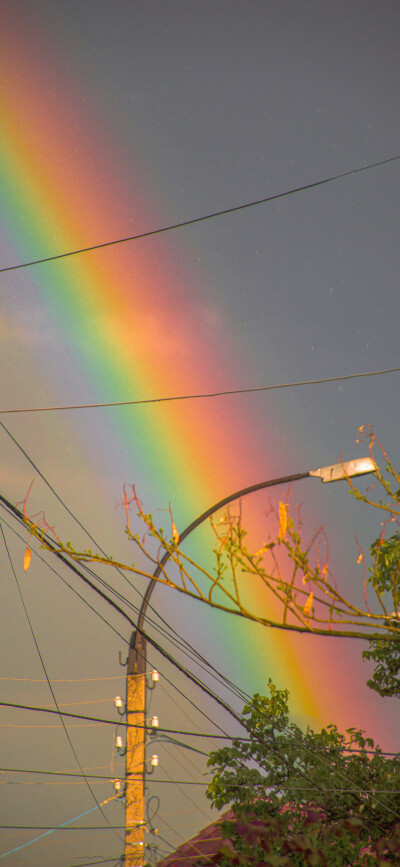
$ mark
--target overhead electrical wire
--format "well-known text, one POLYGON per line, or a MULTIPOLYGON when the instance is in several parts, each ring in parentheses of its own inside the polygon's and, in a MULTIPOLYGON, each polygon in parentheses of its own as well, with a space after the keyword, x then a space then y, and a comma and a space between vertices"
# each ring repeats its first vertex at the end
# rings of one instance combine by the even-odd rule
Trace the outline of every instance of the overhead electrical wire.
MULTIPOLYGON (((33 825, 12 825, 8 824, 6 825, 0 825, 0 829, 13 830, 51 830, 74 831, 88 831, 92 830, 97 831, 108 831, 111 829, 107 826, 86 826, 70 827, 68 826, 61 828, 53 826, 33 825)), ((116 830, 125 830, 125 825, 121 825, 117 826, 109 826, 116 830)))
MULTIPOLYGON (((33 550, 33 554, 37 557, 55 574, 59 577, 61 581, 79 597, 89 608, 95 614, 114 632, 115 632, 122 641, 128 643, 126 638, 102 615, 85 598, 56 570, 37 552, 33 550)), ((165 680, 189 703, 210 722, 220 731, 224 731, 219 724, 214 721, 206 712, 187 695, 175 684, 171 681, 163 670, 159 666, 160 672, 165 680)), ((111 680, 116 678, 86 678, 84 679, 69 679, 53 680, 53 682, 79 682, 111 680)), ((25 540, 3 517, 2 522, 26 545, 25 540)), ((27 680, 30 682, 47 682, 35 679, 17 678, 0 678, 0 680, 23 681, 27 680)), ((121 679, 126 680, 126 675, 122 675, 121 679)))
MULTIPOLYGON (((288 384, 280 386, 275 386, 265 387, 260 389, 256 389, 244 390, 243 391, 251 391, 268 390, 269 388, 273 388, 294 387, 298 385, 302 385, 311 384, 318 382, 335 381, 335 380, 352 378, 362 376, 370 376, 377 375, 390 372, 398 371, 400 368, 394 368, 384 371, 378 371, 370 373, 360 374, 356 374, 352 376, 342 377, 335 377, 328 380, 320 380, 312 381, 301 383, 296 383, 288 384)), ((165 398, 168 399, 187 399, 190 397, 217 396, 216 394, 214 395, 201 395, 187 396, 179 398, 165 398)), ((251 205, 246 205, 230 210, 238 210, 244 207, 248 207, 251 205)), ((326 183, 330 180, 333 180, 337 178, 331 178, 319 183, 326 183)), ((356 172, 348 172, 343 175, 336 177, 342 177, 348 174, 352 174, 356 172)), ((362 171, 369 167, 364 167, 355 171, 362 171)), ((207 219, 203 217, 204 218, 197 218, 199 219, 191 222, 196 222, 202 219, 207 219)), ((211 216, 217 216, 220 214, 208 215, 211 216)), ((393 160, 387 160, 383 162, 390 162, 393 160)), ((285 193, 281 195, 287 195, 290 193, 285 193)), ((168 227, 171 228, 178 228, 178 226, 174 227, 168 227)), ((161 231, 165 231, 168 229, 162 229, 161 231)), ((259 203, 251 203, 254 204, 260 204, 261 200, 259 203)), ((311 186, 315 186, 318 184, 313 184, 311 186)), ((77 252, 85 252, 83 251, 74 251, 77 252)), ((72 255, 70 254, 62 254, 65 255, 72 255)), ((39 264, 37 263, 29 263, 32 264, 39 264)), ((237 393, 239 392, 229 392, 232 393, 237 393)), ((397 157, 392 159, 399 159, 397 157)), ((55 258, 61 258, 59 257, 52 257, 55 258)), ((15 267, 21 267, 20 265, 15 267)), ((242 393, 241 389, 239 393, 242 393)), ((120 403, 115 405, 121 405, 120 403)), ((52 409, 58 409, 57 407, 52 409)), ((58 711, 52 711, 55 713, 58 711)), ((113 858, 108 860, 114 860, 113 858)), ((129 239, 123 239, 126 240, 131 240, 129 239)), ((295 192, 300 190, 295 190, 295 192)), ((3 270, 8 270, 7 268, 3 270)), ((155 402, 154 400, 150 402, 155 402)), ((131 403, 130 401, 126 403, 131 403)), ((210 737, 215 737, 214 735, 210 737)), ((13 849, 9 851, 14 851, 13 849)), ((121 243, 121 241, 117 243, 121 243)), ((4 857, 2 855, 0 857, 4 857)), ((304 188, 307 189, 308 187, 304 188)), ((100 863, 106 863, 105 862, 100 863)), ((8 853, 3 853, 4 854, 8 853)))
MULTIPOLYGON (((186 669, 153 639, 142 630, 138 630, 146 639, 151 644, 168 660, 203 691, 205 692, 219 704, 238 722, 243 726, 247 726, 244 720, 238 713, 207 686, 198 679, 193 673, 186 669)), ((67 564, 69 568, 81 577, 87 583, 103 598, 113 607, 120 612, 122 616, 132 623, 128 615, 116 603, 111 600, 72 564, 55 551, 56 555, 67 564)), ((19 511, 0 495, 0 501, 6 504, 9 511, 21 519, 19 511)), ((242 690, 238 690, 236 694, 240 694, 244 697, 247 694, 242 690)), ((308 745, 307 749, 311 754, 316 753, 308 745)), ((338 773, 348 782, 348 778, 341 772, 338 773)), ((325 764, 332 764, 332 760, 328 755, 328 760, 325 764)), ((321 762, 325 761, 320 754, 318 757, 321 762)), ((296 742, 296 738, 293 738, 293 733, 290 733, 291 738, 296 742)), ((298 773, 307 778, 298 768, 298 773)), ((395 811, 391 811, 397 816, 399 815, 395 811)), ((251 702, 251 697, 247 697, 251 702)), ((300 745, 304 748, 304 743, 300 745)))
MULTIPOLYGON (((102 548, 98 544, 94 538, 75 515, 68 507, 64 501, 57 493, 33 460, 22 446, 0 420, 0 424, 4 431, 14 443, 38 474, 60 503, 102 553, 106 555, 102 548)), ((196 650, 193 646, 179 636, 176 631, 172 629, 162 616, 149 604, 148 608, 152 611, 174 636, 172 639, 170 635, 164 637, 176 644, 177 641, 184 653, 188 654, 183 645, 190 651, 189 655, 194 654, 200 662, 200 667, 204 667, 203 663, 219 677, 220 673, 203 657, 196 650)), ((83 568, 91 575, 96 577, 101 584, 106 587, 108 591, 114 593, 122 601, 137 613, 139 609, 125 597, 117 593, 115 589, 102 579, 86 564, 82 564, 83 568)), ((118 571, 131 588, 135 590, 141 596, 137 589, 123 572, 118 569, 118 571)), ((147 620, 153 623, 153 627, 165 635, 165 631, 158 625, 147 614, 147 620)), ((111 627, 118 634, 119 634, 115 628, 111 627)), ((78 597, 82 598, 78 592, 78 597)), ((91 607, 89 603, 85 603, 91 607)), ((171 685, 176 688, 174 684, 171 685)))
MULTIPOLYGON (((128 643, 127 639, 95 608, 91 605, 89 601, 84 597, 43 557, 37 551, 33 550, 32 553, 64 583, 79 599, 119 637, 121 641, 128 643)), ((4 525, 26 545, 26 541, 3 517, 1 520, 4 525)), ((18 678, 0 678, 0 680, 24 681, 31 682, 47 682, 36 679, 18 678)), ((53 683, 74 682, 79 682, 79 680, 71 680, 65 679, 57 680, 52 681, 53 683)), ((113 680, 117 678, 93 678, 91 679, 81 679, 81 682, 86 682, 89 680, 104 680, 108 679, 113 680)), ((126 679, 125 674, 121 678, 126 679)))
MULTIPOLYGON (((63 776, 77 778, 83 776, 77 772, 46 770, 39 769, 9 768, 0 768, 0 774, 8 773, 19 774, 30 774, 50 776, 63 776)), ((85 771, 85 775, 90 779, 107 780, 113 780, 116 775, 104 775, 92 774, 85 771)))
MULTIPOLYGON (((155 733, 176 735, 207 739, 214 739, 231 740, 236 737, 233 735, 219 735, 207 733, 195 732, 184 730, 159 727, 155 730, 150 724, 143 724, 129 723, 121 720, 109 719, 74 713, 61 710, 58 704, 56 708, 51 708, 44 706, 30 705, 19 703, 0 701, 0 707, 5 707, 65 717, 69 719, 77 719, 95 722, 102 724, 126 728, 143 729, 149 732, 155 733)), ((179 746, 186 746, 184 743, 179 746)))
POLYGON ((80 770, 84 781, 96 805, 100 810, 106 822, 109 824, 108 818, 102 809, 94 792, 85 774, 65 723, 56 698, 38 642, 29 615, 11 556, 7 543, 2 524, 0 521, 0 530, 12 572, 24 611, 31 633, 40 662, 44 673, 56 708, 53 712, 59 716, 60 720, 73 755, 80 770))
POLYGON ((116 867, 123 864, 121 857, 113 857, 109 858, 87 862, 76 863, 66 866, 69 867, 92 867, 92 865, 96 865, 112 864, 116 867))
MULTIPOLYGON (((156 642, 142 630, 138 630, 148 641, 151 644, 176 667, 218 703, 227 710, 229 714, 235 718, 241 725, 246 725, 244 719, 216 694, 212 691, 194 675, 186 669, 179 663, 156 642)), ((134 625, 128 615, 98 588, 71 563, 67 561, 53 548, 55 554, 61 559, 67 563, 68 567, 74 571, 100 595, 122 614, 126 619, 134 625)), ((0 495, 0 501, 7 505, 8 510, 12 513, 21 516, 17 509, 0 495)), ((299 774, 307 779, 307 775, 297 769, 299 774)), ((343 771, 338 774, 348 781, 343 771)), ((328 760, 325 764, 332 764, 332 760, 328 756, 328 760)), ((397 818, 399 815, 396 811, 390 810, 397 818)), ((240 690, 240 695, 245 696, 244 691, 240 690)), ((313 754, 313 750, 307 747, 309 752, 313 754)), ((319 760, 323 762, 323 757, 319 755, 319 760)), ((292 738, 294 733, 290 733, 292 738)), ((375 799, 379 804, 379 799, 375 799)), ((318 785, 317 788, 322 788, 318 785)), ((50 549, 52 547, 50 542, 50 549)))
MULTIPOLYGON (((245 695, 246 694, 242 691, 240 691, 240 692, 243 698, 245 695)), ((239 691, 237 689, 235 690, 234 690, 237 695, 239 695, 239 691)), ((224 707, 225 705, 225 709, 228 709, 228 707, 225 703, 224 707)), ((217 701, 218 700, 215 695, 214 693, 214 697, 217 701)), ((237 719, 236 711, 234 714, 237 719)), ((188 672, 186 672, 186 675, 189 676, 191 675, 188 675, 188 672)), ((233 709, 230 709, 230 713, 232 710, 233 709)), ((126 602, 129 600, 125 600, 126 602)), ((199 686, 199 683, 197 680, 198 684, 199 686)), ((393 370, 394 370, 394 369, 393 368, 393 370)), ((371 375, 372 375, 372 374, 371 373, 371 375)), ((4 427, 4 426, 3 425, 3 427, 4 427)), ((81 524, 81 526, 82 526, 82 525, 81 524)), ((83 576, 82 575, 82 577, 83 577, 83 576)), ((98 577, 98 576, 97 575, 97 577, 98 577)), ((110 587, 110 589, 111 589, 111 588, 110 587)), ((123 598, 123 597, 122 596, 122 598, 123 598)), ((119 606, 118 605, 118 607, 119 607, 119 606)), ((150 643, 150 642, 149 641, 149 643, 150 643)), ((216 671, 216 670, 215 669, 215 671, 216 671)))
MULTIPOLYGON (((139 630, 156 649, 188 678, 223 707, 243 726, 243 718, 235 711, 213 691, 208 688, 201 680, 178 662, 153 639, 141 630, 139 630)), ((61 555, 57 554, 66 564, 98 593, 103 598, 126 618, 131 625, 135 625, 129 616, 105 594, 101 591, 88 579, 71 563, 66 561, 61 555)), ((225 678, 227 686, 239 697, 244 701, 251 701, 251 698, 243 691, 232 685, 229 686, 225 678)), ((24 524, 23 516, 4 498, 0 496, 0 501, 2 500, 6 503, 13 514, 15 513, 24 524)))
POLYGON ((11 414, 51 412, 73 410, 82 410, 112 407, 135 406, 192 400, 255 393, 284 389, 292 389, 305 386, 378 376, 400 371, 400 367, 394 367, 385 369, 336 376, 330 377, 262 386, 225 390, 214 392, 199 393, 152 398, 107 402, 99 402, 87 404, 76 404, 39 407, 29 407, 6 409, 0 409, 0 415, 11 414))
MULTIPOLYGON (((209 822, 210 819, 209 814, 192 799, 189 794, 179 783, 175 783, 178 789, 183 795, 192 805, 196 810, 196 811, 200 812, 206 817, 209 822)), ((169 779, 172 784, 173 781, 166 769, 164 769, 164 772, 169 779)))
MULTIPOLYGON (((119 605, 98 587, 73 563, 61 554, 53 545, 50 539, 46 538, 46 544, 58 559, 62 562, 87 585, 101 598, 123 617, 139 634, 143 635, 148 643, 187 677, 214 700, 223 707, 242 725, 242 718, 231 708, 212 690, 205 684, 200 681, 198 677, 188 670, 167 651, 152 637, 142 629, 138 628, 136 623, 132 619, 119 605)), ((6 510, 25 526, 24 518, 21 512, 0 493, 0 502, 6 510)))
MULTIPOLYGON (((208 671, 211 671, 212 675, 222 682, 226 688, 230 689, 234 694, 244 702, 251 701, 251 697, 242 690, 239 690, 235 684, 224 676, 200 654, 188 642, 184 641, 184 643, 192 652, 197 657, 196 661, 201 660, 206 666, 208 671)), ((97 545, 96 541, 66 505, 60 496, 56 492, 34 462, 20 444, 2 422, 0 422, 4 432, 8 435, 30 463, 40 475, 42 479, 63 506, 94 543, 97 545)), ((172 629, 153 607, 150 604, 149 607, 162 621, 170 630, 172 629)), ((164 676, 171 685, 183 695, 176 685, 169 680, 164 673, 164 676)), ((121 601, 123 601, 131 607, 133 607, 125 597, 120 596, 121 601)), ((199 708, 198 708, 202 714, 210 721, 212 719, 199 708)), ((113 589, 108 584, 104 584, 112 593, 113 589)), ((224 731, 221 727, 213 722, 220 731, 224 731)), ((195 706, 188 696, 183 696, 188 700, 195 706)), ((88 570, 92 575, 96 575, 92 570, 88 570)), ((177 637, 176 631, 172 630, 175 636, 177 637)), ((131 582, 127 581, 129 585, 132 586, 131 582)), ((169 635, 167 640, 172 640, 169 635)), ((137 608, 133 608, 135 609, 137 614, 137 608)), ((125 578, 127 577, 122 573, 125 578)))
POLYGON ((21 850, 54 832, 54 831, 61 830, 66 826, 99 808, 100 809, 108 803, 116 799, 116 795, 106 799, 100 803, 96 803, 96 806, 87 810, 59 825, 52 827, 33 839, 10 849, 0 854, 0 859, 8 855, 21 850))
POLYGON ((150 237, 186 227, 264 204, 331 183, 331 182, 395 162, 400 159, 400 155, 391 157, 350 170, 316 181, 296 187, 291 188, 285 191, 242 204, 212 212, 205 215, 143 232, 135 235, 124 237, 74 250, 49 256, 23 263, 7 266, 0 268, 0 273, 18 270, 106 248, 150 237))
MULTIPOLYGON (((55 574, 66 584, 66 586, 73 590, 73 592, 77 594, 80 599, 85 602, 92 611, 99 616, 101 620, 113 630, 123 641, 127 643, 127 641, 124 636, 121 635, 115 627, 111 625, 107 619, 103 616, 77 591, 63 578, 58 571, 53 568, 38 552, 34 551, 32 552, 55 574)), ((164 671, 163 676, 172 687, 181 694, 181 695, 207 718, 209 722, 213 723, 215 727, 221 730, 220 726, 212 720, 212 718, 197 705, 187 696, 181 691, 177 685, 170 681, 164 671)), ((16 534, 25 544, 25 540, 10 525, 2 518, 4 524, 16 534)), ((117 592, 102 579, 99 578, 106 587, 111 591, 117 592)), ((122 597, 122 600, 126 602, 131 607, 133 607, 125 597, 122 597)), ((86 570, 91 572, 89 574, 95 575, 92 570, 86 570)), ((137 614, 139 609, 134 609, 137 614)), ((134 621, 130 621, 132 626, 134 621)), ((174 640, 169 637, 169 640, 174 640)), ((156 624, 153 625, 157 628, 156 624)), ((123 676, 125 680, 126 676, 123 676)), ((83 566, 86 564, 82 564, 83 566)))
MULTIPOLYGON (((1 701, 0 706, 52 714, 57 714, 57 710, 13 703, 7 703, 1 701)), ((312 783, 310 789, 314 791, 318 790, 322 795, 327 791, 326 787, 317 783, 313 783, 308 774, 296 766, 295 771, 307 781, 312 783)), ((81 715, 59 712, 63 716, 84 719, 94 719, 98 722, 115 725, 115 721, 98 719, 81 715)), ((199 737, 199 733, 188 732, 159 728, 160 733, 171 734, 190 735, 192 737, 199 737)), ((342 771, 338 771, 336 767, 334 771, 350 785, 348 792, 351 788, 354 794, 358 794, 361 790, 351 787, 352 780, 342 771)), ((324 757, 321 753, 317 753, 316 758, 323 764, 334 766, 334 763, 328 752, 327 761, 324 761, 324 757)), ((151 730, 151 726, 145 726, 120 722, 121 726, 142 729, 151 730)), ((400 813, 385 805, 385 809, 398 819, 400 818, 400 813)), ((177 745, 196 752, 203 752, 179 741, 177 745)), ((383 806, 374 791, 367 792, 372 795, 375 802, 383 806)), ((308 745, 301 743, 302 748, 313 754, 314 752, 308 745)), ((292 735, 292 739, 296 744, 296 739, 292 735)), ((374 823, 381 829, 379 823, 374 823)), ((202 753, 207 757, 208 753, 202 753)), ((284 726, 283 731, 288 727, 284 726)))
MULTIPOLYGON (((56 491, 31 457, 23 447, 8 429, 3 422, 0 421, 0 425, 3 430, 37 473, 48 488, 67 512, 88 537, 105 556, 108 556, 92 535, 56 491)), ((185 654, 186 652, 183 645, 200 660, 201 664, 205 663, 209 670, 211 664, 188 642, 180 636, 149 602, 148 608, 164 625, 168 631, 173 633, 174 638, 168 636, 168 640, 178 644, 185 654)), ((118 573, 139 596, 142 602, 141 595, 139 591, 122 570, 117 569, 118 573)), ((147 621, 151 623, 155 629, 165 635, 165 631, 147 614, 147 621)), ((138 614, 140 610, 123 596, 119 597, 138 614)), ((89 574, 95 575, 96 573, 85 564, 89 574)), ((107 584, 104 584, 112 593, 114 589, 107 584)), ((111 628, 118 634, 120 634, 112 626, 111 628)), ((213 666, 211 666, 212 670, 217 673, 213 666)), ((100 576, 96 576, 100 582, 100 576)), ((170 684, 176 689, 176 685, 170 684)), ((212 722, 206 713, 206 717, 212 722)), ((192 704, 191 700, 186 697, 192 704)))

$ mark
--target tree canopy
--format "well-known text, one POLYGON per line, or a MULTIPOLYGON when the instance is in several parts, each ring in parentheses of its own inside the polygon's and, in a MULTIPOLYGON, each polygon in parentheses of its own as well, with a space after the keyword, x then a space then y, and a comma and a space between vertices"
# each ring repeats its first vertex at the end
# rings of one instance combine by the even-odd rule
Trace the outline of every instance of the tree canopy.
POLYGON ((229 804, 238 820, 225 823, 223 832, 231 843, 222 848, 218 864, 235 865, 269 865, 276 867, 307 864, 311 867, 342 867, 348 865, 371 867, 399 863, 400 851, 400 755, 386 756, 363 731, 350 728, 343 735, 333 724, 315 733, 310 727, 304 732, 289 719, 288 690, 280 690, 269 680, 267 696, 256 695, 242 710, 248 737, 234 739, 231 744, 211 753, 208 764, 215 773, 206 794, 214 806, 220 809, 229 804))

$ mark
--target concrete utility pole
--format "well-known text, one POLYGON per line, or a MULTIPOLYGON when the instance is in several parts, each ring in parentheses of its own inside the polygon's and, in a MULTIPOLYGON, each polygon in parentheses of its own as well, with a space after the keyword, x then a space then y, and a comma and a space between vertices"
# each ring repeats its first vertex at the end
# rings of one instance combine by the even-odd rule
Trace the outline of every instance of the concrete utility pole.
POLYGON ((146 700, 146 642, 144 637, 134 632, 131 637, 128 660, 126 691, 126 717, 128 725, 126 739, 126 782, 125 795, 126 799, 125 820, 125 867, 140 867, 144 864, 145 852, 145 740, 146 733, 145 726, 146 700))

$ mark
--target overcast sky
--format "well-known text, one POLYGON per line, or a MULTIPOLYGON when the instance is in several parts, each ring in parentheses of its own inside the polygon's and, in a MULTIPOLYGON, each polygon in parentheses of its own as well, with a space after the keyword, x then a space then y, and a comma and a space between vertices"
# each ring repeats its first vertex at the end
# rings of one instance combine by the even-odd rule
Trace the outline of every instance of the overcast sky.
MULTIPOLYGON (((0 58, 3 110, 0 266, 7 267, 157 229, 263 199, 398 156, 400 136, 398 104, 400 11, 397 2, 338 2, 203 0, 31 2, 3 0, 0 9, 5 54, 0 58)), ((315 188, 149 238, 55 262, 1 273, 2 410, 159 397, 275 385, 399 367, 399 160, 315 188)), ((258 481, 362 455, 355 442, 360 424, 371 424, 398 466, 398 372, 381 376, 147 408, 102 409, 0 416, 26 455, 1 431, 2 494, 13 503, 23 501, 32 480, 31 512, 42 511, 64 540, 93 547, 27 458, 31 459, 85 528, 114 556, 133 559, 117 504, 124 483, 135 482, 146 508, 167 526, 169 501, 180 528, 222 496, 258 481)), ((30 572, 22 570, 26 534, 2 512, 9 558, 2 538, 1 695, 4 702, 54 706, 38 655, 39 648, 58 700, 72 710, 118 720, 111 700, 125 689, 118 657, 130 635, 124 623, 66 571, 61 574, 120 634, 121 638, 34 555, 30 572)), ((356 645, 274 643, 259 627, 241 626, 157 587, 152 604, 173 628, 245 692, 264 691, 269 672, 293 692, 296 719, 317 725, 320 721, 365 727, 389 749, 395 749, 399 714, 388 700, 381 704, 363 685, 368 673, 356 645)), ((339 584, 359 598, 360 579, 354 533, 365 547, 379 532, 379 519, 354 502, 343 487, 328 488, 306 482, 293 491, 295 505, 302 503, 309 534, 323 521, 330 541, 332 569, 339 584)), ((166 780, 202 782, 203 757, 159 743, 161 783, 149 782, 150 812, 160 832, 159 850, 168 852, 214 817, 198 786, 172 786, 166 780)), ((62 824, 96 805, 84 781, 11 774, 0 776, 3 824, 42 826, 62 824)), ((3 709, 1 768, 80 771, 59 720, 31 715, 3 709)), ((81 865, 122 855, 123 845, 112 830, 57 832, 4 858, 5 865, 81 865)), ((186 730, 214 731, 202 710, 230 733, 233 723, 157 653, 149 660, 166 674, 150 706, 163 725, 186 730)), ((68 728, 81 765, 94 773, 117 774, 112 727, 68 728)), ((40 830, 0 830, 1 852, 26 843, 40 830)), ((130 588, 110 572, 106 578, 137 607, 145 584, 130 588)), ((239 710, 242 702, 191 662, 190 666, 239 710)), ((187 657, 149 622, 149 631, 188 665, 187 657)), ((106 813, 113 826, 125 823, 122 805, 111 803, 106 813)), ((81 820, 81 825, 107 827, 98 809, 81 820)), ((93 782, 98 801, 113 795, 112 784, 93 782)), ((248 518, 268 508, 267 497, 255 500, 248 518)))

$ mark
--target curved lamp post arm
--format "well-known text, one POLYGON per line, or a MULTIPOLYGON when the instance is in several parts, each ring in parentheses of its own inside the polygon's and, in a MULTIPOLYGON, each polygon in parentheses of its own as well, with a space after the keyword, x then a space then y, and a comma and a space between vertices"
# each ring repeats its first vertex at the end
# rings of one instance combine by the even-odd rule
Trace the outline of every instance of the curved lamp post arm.
MULTIPOLYGON (((179 542, 183 541, 187 536, 217 511, 232 502, 259 490, 274 486, 286 484, 309 477, 319 477, 323 483, 338 481, 350 477, 367 474, 376 471, 375 463, 369 456, 351 461, 337 463, 325 467, 280 477, 257 483, 235 492, 220 500, 205 511, 179 534, 179 542)), ((144 595, 138 618, 138 629, 142 629, 148 603, 159 576, 164 566, 171 556, 170 552, 166 551, 149 582, 148 586, 144 595)), ((136 633, 138 642, 141 634, 136 633)))
MULTIPOLYGON (((258 483, 247 487, 235 492, 220 500, 205 511, 183 530, 179 535, 179 542, 183 541, 186 537, 211 516, 225 506, 253 492, 269 487, 290 483, 294 481, 309 477, 310 473, 309 471, 301 473, 294 474, 258 483)), ((138 623, 138 629, 142 629, 148 603, 159 576, 166 562, 170 559, 171 553, 166 551, 154 572, 145 592, 139 614, 138 623)), ((137 633, 138 638, 141 636, 137 633)))
MULTIPOLYGON (((143 633, 143 625, 149 600, 161 571, 172 554, 167 550, 155 570, 144 595, 138 618, 137 629, 131 635, 127 665, 127 699, 126 703, 128 727, 127 732, 126 767, 126 820, 125 843, 125 867, 136 867, 144 864, 145 834, 145 724, 146 700, 146 640, 143 633), (135 728, 139 722, 140 728, 135 728)), ((274 486, 286 484, 309 477, 320 477, 322 482, 328 482, 373 472, 376 466, 370 457, 340 464, 281 477, 257 483, 235 492, 220 500, 205 511, 183 530, 179 537, 180 542, 217 511, 232 502, 259 490, 274 486)))

